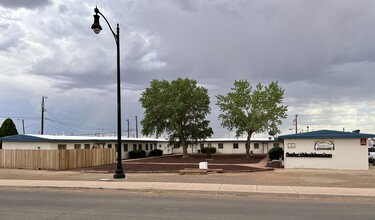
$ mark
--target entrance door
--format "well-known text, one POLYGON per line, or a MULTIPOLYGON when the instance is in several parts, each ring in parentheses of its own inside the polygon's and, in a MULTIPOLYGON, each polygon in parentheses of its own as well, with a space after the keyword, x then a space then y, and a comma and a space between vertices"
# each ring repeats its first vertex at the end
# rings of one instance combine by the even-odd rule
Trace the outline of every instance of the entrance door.
POLYGON ((263 153, 266 154, 268 153, 268 143, 263 143, 263 153))

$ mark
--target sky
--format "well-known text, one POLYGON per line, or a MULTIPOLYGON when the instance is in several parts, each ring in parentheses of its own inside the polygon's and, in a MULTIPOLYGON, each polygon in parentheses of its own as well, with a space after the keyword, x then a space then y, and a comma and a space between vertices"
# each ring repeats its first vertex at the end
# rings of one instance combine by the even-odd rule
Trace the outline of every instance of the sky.
MULTIPOLYGON (((116 43, 104 19, 100 19, 103 30, 97 35, 91 30, 95 5, 104 15, 114 29, 119 22, 120 30, 121 58, 122 134, 127 135, 127 119, 130 125, 130 137, 135 135, 135 117, 137 116, 140 131, 144 112, 138 100, 153 79, 171 81, 180 77, 193 79, 209 90, 211 113, 207 117, 214 132, 213 137, 233 137, 234 133, 220 126, 216 95, 225 95, 233 86, 234 81, 244 79, 254 86, 259 83, 267 85, 276 80, 285 91, 283 104, 288 106, 288 115, 280 127, 281 135, 295 133, 294 119, 298 114, 297 133, 324 129, 352 131, 358 129, 365 133, 375 133, 375 1, 371 0, 147 0, 0 0, 0 123, 7 118, 12 118, 17 127, 19 133, 38 134, 41 130, 41 99, 45 96, 44 134, 89 135, 100 133, 115 135, 117 119, 116 94, 116 43)), ((267 134, 256 134, 255 137, 267 136, 267 134)))

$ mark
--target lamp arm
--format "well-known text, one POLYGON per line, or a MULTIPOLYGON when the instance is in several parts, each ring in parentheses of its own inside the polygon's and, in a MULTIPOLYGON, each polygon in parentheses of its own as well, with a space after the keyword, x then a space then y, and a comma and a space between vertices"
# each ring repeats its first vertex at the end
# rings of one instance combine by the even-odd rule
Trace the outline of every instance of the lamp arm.
POLYGON ((110 30, 112 33, 116 42, 117 45, 118 43, 118 38, 119 38, 117 34, 116 35, 112 28, 110 24, 104 15, 97 9, 94 11, 99 14, 103 17, 110 29, 110 30))

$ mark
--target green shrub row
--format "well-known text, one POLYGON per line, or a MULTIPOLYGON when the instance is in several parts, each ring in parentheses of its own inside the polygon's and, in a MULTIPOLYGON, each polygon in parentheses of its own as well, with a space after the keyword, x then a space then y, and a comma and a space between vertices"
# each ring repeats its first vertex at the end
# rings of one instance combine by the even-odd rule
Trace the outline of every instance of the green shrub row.
POLYGON ((129 158, 131 159, 142 158, 146 157, 146 152, 143 150, 132 150, 134 151, 130 151, 129 154, 129 158))
MULTIPOLYGON (((130 159, 145 158, 146 156, 146 151, 142 150, 134 150, 129 152, 129 157, 130 159)), ((158 156, 162 156, 163 154, 163 150, 157 149, 155 149, 151 151, 150 150, 149 157, 158 156)))
POLYGON ((211 154, 215 154, 216 152, 216 148, 214 147, 203 147, 205 148, 201 148, 201 153, 206 154, 210 153, 211 154))

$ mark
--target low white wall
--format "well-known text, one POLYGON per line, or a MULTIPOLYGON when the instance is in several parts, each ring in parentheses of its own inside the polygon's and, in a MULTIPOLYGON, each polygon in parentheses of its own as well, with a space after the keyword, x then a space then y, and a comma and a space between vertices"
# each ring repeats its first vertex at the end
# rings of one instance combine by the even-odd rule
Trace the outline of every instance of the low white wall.
POLYGON ((286 139, 284 142, 284 168, 306 168, 333 169, 356 170, 369 170, 368 161, 368 153, 367 146, 360 145, 360 139, 329 139, 325 140, 319 139, 286 139), (332 158, 320 157, 286 157, 286 153, 303 153, 332 154, 332 158), (334 150, 315 150, 314 146, 317 141, 332 141, 334 144, 334 150))

